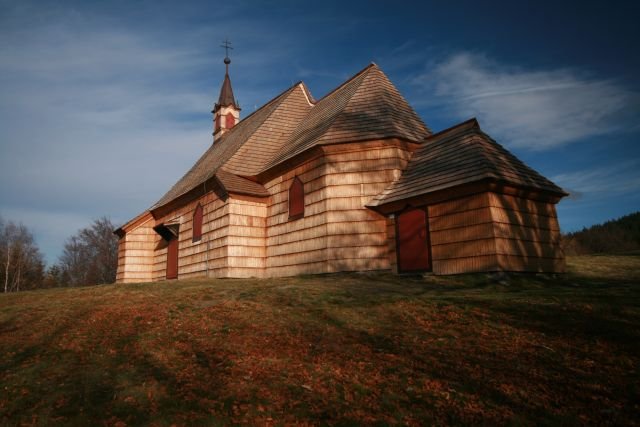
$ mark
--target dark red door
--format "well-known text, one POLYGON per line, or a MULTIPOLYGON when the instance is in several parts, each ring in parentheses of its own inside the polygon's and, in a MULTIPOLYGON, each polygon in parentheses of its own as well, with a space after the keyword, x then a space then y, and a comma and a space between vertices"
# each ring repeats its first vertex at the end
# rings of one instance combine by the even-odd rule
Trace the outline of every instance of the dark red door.
POLYGON ((170 240, 167 249, 166 279, 176 279, 178 276, 178 238, 176 237, 170 240))
POLYGON ((401 213, 397 218, 397 243, 399 271, 403 272, 431 270, 430 244, 429 240, 427 216, 426 210, 420 209, 414 209, 401 213))

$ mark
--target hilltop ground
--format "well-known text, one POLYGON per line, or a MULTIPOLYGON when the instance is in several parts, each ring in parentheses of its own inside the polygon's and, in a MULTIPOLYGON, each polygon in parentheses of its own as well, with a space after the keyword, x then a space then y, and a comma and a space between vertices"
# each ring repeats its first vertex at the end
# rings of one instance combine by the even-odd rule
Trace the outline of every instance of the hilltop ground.
POLYGON ((263 280, 206 280, 35 291, 0 296, 0 425, 93 425, 340 424, 637 424, 640 411, 640 255, 624 256, 585 256, 569 258, 569 273, 555 278, 530 275, 505 276, 401 277, 388 274, 348 274, 263 280))

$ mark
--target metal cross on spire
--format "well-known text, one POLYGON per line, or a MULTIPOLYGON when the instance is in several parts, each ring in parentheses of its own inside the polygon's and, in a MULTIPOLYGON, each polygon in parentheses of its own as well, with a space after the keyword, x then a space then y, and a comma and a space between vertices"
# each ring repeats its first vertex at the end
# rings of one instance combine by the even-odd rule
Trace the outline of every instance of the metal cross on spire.
POLYGON ((229 63, 226 61, 229 61, 230 63, 229 56, 229 50, 233 50, 233 47, 231 47, 231 43, 228 39, 228 37, 227 37, 220 46, 224 48, 225 48, 225 63, 229 63))

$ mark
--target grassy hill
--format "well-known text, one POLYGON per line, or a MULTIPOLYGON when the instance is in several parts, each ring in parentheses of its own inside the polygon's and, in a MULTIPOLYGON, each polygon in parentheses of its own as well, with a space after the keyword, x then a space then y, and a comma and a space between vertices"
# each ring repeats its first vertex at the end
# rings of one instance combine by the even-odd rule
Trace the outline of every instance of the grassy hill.
POLYGON ((584 256, 569 258, 570 273, 557 277, 522 275, 509 276, 401 277, 388 274, 349 274, 264 280, 210 280, 46 290, 0 296, 0 425, 209 425, 239 423, 257 425, 288 424, 637 424, 640 398, 640 256, 584 256))

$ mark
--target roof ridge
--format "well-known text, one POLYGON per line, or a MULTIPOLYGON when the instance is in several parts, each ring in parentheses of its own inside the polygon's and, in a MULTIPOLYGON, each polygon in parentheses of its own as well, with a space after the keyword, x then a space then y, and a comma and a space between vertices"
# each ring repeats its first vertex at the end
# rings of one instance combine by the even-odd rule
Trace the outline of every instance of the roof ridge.
POLYGON ((452 136, 460 132, 475 128, 481 130, 478 120, 474 117, 473 117, 463 122, 458 124, 457 124, 438 132, 425 137, 424 142, 431 140, 439 139, 445 136, 452 136))
POLYGON ((287 92, 291 91, 297 87, 299 83, 303 83, 300 81, 289 87, 263 104, 261 107, 255 110, 248 115, 243 119, 242 119, 233 127, 225 134, 229 134, 234 129, 241 123, 245 121, 268 106, 282 96, 284 96, 287 92))
MULTIPOLYGON (((393 93, 393 91, 398 98, 397 102, 398 101, 404 103, 411 113, 417 118, 419 122, 424 128, 427 134, 431 133, 431 129, 429 127, 422 119, 412 106, 402 94, 397 87, 391 80, 384 71, 373 62, 372 61, 370 67, 378 72, 379 78, 382 78, 389 87, 387 90, 393 93)), ((401 122, 397 120, 392 120, 392 126, 395 132, 400 136, 403 132, 401 128, 401 122)), ((364 84, 369 76, 367 76, 363 82, 364 84)), ((356 91, 355 96, 359 93, 356 91)), ((348 106, 351 101, 351 99, 347 105, 348 106)), ((394 111, 395 114, 395 108, 394 111)))
POLYGON ((368 202, 367 206, 372 208, 391 203, 398 203, 403 200, 435 192, 440 190, 483 180, 490 179, 520 187, 539 190, 560 197, 566 195, 565 191, 543 175, 528 165, 482 130, 477 120, 473 118, 424 139, 424 143, 416 150, 399 178, 368 202))
POLYGON ((371 63, 342 84, 319 100, 307 114, 298 127, 289 137, 283 149, 276 153, 262 171, 263 172, 319 144, 334 143, 336 139, 342 142, 353 142, 357 140, 369 140, 396 137, 418 142, 431 132, 419 116, 387 76, 375 63, 371 63), (396 108, 401 110, 400 124, 392 123, 396 108), (367 120, 375 120, 374 127, 367 125, 367 120))
POLYGON ((315 105, 317 102, 313 96, 310 90, 304 81, 300 80, 295 84, 301 86, 311 106, 315 105))
MULTIPOLYGON (((298 87, 298 84, 294 84, 279 95, 273 98, 258 109, 254 113, 264 109, 271 104, 273 106, 272 110, 266 115, 262 121, 256 128, 252 134, 256 132, 264 123, 268 121, 278 108, 291 93, 298 87)), ((224 167, 226 163, 230 160, 237 151, 241 149, 244 144, 251 138, 247 137, 240 145, 234 152, 234 153, 215 169, 209 172, 206 176, 205 180, 207 180, 214 176, 217 171, 218 170, 224 167)), ((229 134, 239 125, 235 125, 227 134, 229 134)), ((244 119, 245 120, 250 117, 253 113, 244 119)))
MULTIPOLYGON (((562 188, 555 184, 543 175, 522 161, 510 151, 479 128, 478 129, 478 133, 481 138, 482 142, 490 147, 497 149, 500 155, 508 157, 509 161, 513 163, 511 166, 513 168, 517 167, 522 169, 533 176, 539 176, 543 181, 547 181, 561 189, 562 188)), ((490 152, 486 150, 480 150, 484 159, 490 164, 493 164, 493 160, 490 155, 490 152)))
MULTIPOLYGON (((333 114, 328 114, 322 110, 323 106, 328 103, 330 105, 332 99, 340 95, 344 91, 360 77, 364 75, 369 70, 377 66, 369 65, 316 102, 301 121, 302 124, 310 117, 314 119, 322 118, 321 125, 324 130, 320 135, 330 129, 337 118, 345 109, 360 86, 364 81, 364 76, 353 91, 344 102, 341 108, 337 109, 333 114), (323 114, 325 117, 318 116, 314 117, 315 114, 323 114)), ((309 127, 302 127, 298 126, 289 136, 282 148, 289 146, 291 142, 312 131, 317 130, 317 126, 309 127)), ((285 158, 292 157, 287 154, 283 154, 282 149, 275 154, 263 169, 263 171, 269 169, 282 161, 283 155, 285 158)), ((302 151, 296 152, 293 155, 299 154, 307 148, 303 147, 302 151)), ((292 151, 296 151, 295 145, 292 151)), ((317 136, 314 140, 320 136, 317 136)))
POLYGON ((354 80, 359 76, 363 74, 369 70, 375 68, 379 68, 375 63, 371 62, 371 63, 341 84, 315 102, 318 103, 322 101, 330 96, 354 80))
MULTIPOLYGON (((195 172, 202 162, 206 160, 213 150, 221 150, 216 154, 220 157, 225 157, 227 151, 234 147, 227 147, 224 143, 236 133, 241 131, 247 126, 251 126, 250 119, 260 112, 264 112, 269 108, 277 109, 277 107, 298 85, 292 85, 259 108, 240 121, 220 138, 220 140, 210 146, 204 151, 193 165, 164 195, 147 210, 154 210, 162 206, 180 196, 187 193, 197 186, 214 176, 216 171, 228 161, 230 157, 217 167, 212 168, 208 173, 204 174, 204 178, 200 179, 198 183, 189 185, 178 194, 173 195, 169 200, 164 200, 177 186, 191 174, 195 172)), ((269 112, 261 123, 256 125, 258 127, 268 119, 274 111, 269 112)), ((234 152, 244 145, 245 140, 234 152)))

